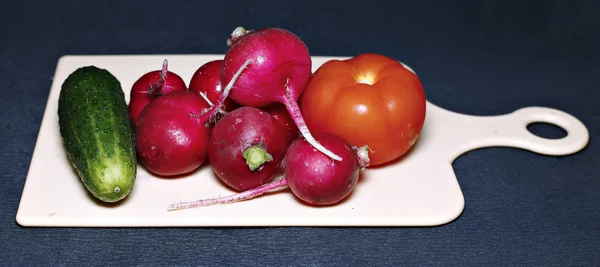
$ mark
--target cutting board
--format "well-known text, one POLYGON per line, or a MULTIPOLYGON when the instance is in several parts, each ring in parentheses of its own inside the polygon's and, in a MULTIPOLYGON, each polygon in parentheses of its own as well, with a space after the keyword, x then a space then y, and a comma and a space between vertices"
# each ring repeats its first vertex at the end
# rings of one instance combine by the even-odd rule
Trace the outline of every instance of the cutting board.
MULTIPOLYGON (((170 203, 222 196, 234 193, 220 183, 207 164, 188 176, 172 179, 159 178, 151 175, 140 166, 134 189, 127 199, 115 205, 105 205, 93 199, 85 189, 70 165, 62 146, 58 127, 57 108, 60 86, 70 73, 83 65, 95 65, 109 70, 121 81, 127 100, 129 91, 136 79, 146 72, 160 68, 163 60, 168 58, 170 70, 180 75, 187 83, 199 66, 211 60, 222 59, 223 55, 118 55, 114 56, 64 56, 59 60, 15 219, 21 226, 50 227, 260 227, 280 226, 433 226, 451 222, 462 213, 465 201, 451 164, 461 154, 474 149, 497 146, 515 147, 546 155, 565 155, 575 153, 585 147, 589 138, 588 130, 578 119, 562 111, 545 107, 524 107, 508 114, 493 116, 478 116, 455 113, 428 102, 426 120, 419 139, 411 151, 399 160, 386 166, 368 169, 363 172, 355 190, 347 199, 337 205, 326 207, 307 206, 298 201, 288 189, 270 193, 250 201, 169 212, 167 208, 170 203), (545 139, 528 132, 527 125, 536 122, 545 122, 561 127, 567 132, 567 136, 560 139, 545 139)), ((314 56, 313 71, 327 60, 344 58, 314 56)))

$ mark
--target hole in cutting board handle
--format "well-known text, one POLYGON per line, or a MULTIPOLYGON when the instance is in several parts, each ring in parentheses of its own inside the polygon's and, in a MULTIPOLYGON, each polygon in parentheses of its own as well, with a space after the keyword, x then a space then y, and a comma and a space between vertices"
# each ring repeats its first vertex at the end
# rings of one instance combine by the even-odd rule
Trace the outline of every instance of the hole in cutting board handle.
POLYGON ((557 125, 551 123, 543 122, 534 122, 527 124, 526 129, 531 133, 539 137, 550 139, 560 139, 564 138, 568 135, 567 131, 563 128, 557 125))

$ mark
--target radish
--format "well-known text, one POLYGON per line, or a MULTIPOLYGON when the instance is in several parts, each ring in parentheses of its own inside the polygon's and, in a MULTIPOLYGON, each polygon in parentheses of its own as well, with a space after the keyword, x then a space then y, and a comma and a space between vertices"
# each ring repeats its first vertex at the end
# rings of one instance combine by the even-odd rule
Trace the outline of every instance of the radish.
POLYGON ((252 107, 244 106, 227 113, 215 124, 208 142, 208 157, 213 170, 219 179, 235 190, 241 191, 257 187, 269 181, 278 170, 288 145, 284 130, 277 120, 263 110, 252 107))
MULTIPOLYGON (((223 90, 220 77, 223 63, 223 60, 213 60, 201 65, 195 72, 190 80, 189 86, 189 90, 193 92, 205 95, 211 103, 217 101, 223 90)), ((239 107, 239 105, 230 98, 226 98, 222 105, 222 110, 229 112, 239 107)))
POLYGON ((285 107, 285 106, 280 103, 273 103, 261 109, 263 109, 272 116, 282 125, 285 131, 287 143, 290 144, 299 136, 299 131, 293 120, 290 116, 285 107))
POLYGON ((128 107, 128 111, 133 125, 135 125, 139 115, 142 110, 149 102, 157 97, 174 91, 185 90, 187 89, 184 81, 180 76, 172 72, 168 71, 168 61, 165 59, 162 66, 162 70, 157 70, 149 72, 141 76, 133 85, 130 92, 130 101, 128 107))
MULTIPOLYGON (((213 105, 202 95, 186 90, 177 90, 158 96, 141 109, 135 125, 136 147, 138 158, 142 165, 152 173, 163 176, 174 176, 188 173, 196 169, 206 161, 207 155, 207 144, 211 129, 210 124, 215 118, 215 114, 220 111, 225 95, 218 96, 218 105, 213 105)), ((238 70, 224 89, 229 90, 250 62, 248 59, 238 70)), ((161 77, 166 77, 168 63, 164 61, 161 77)), ((158 85, 165 83, 159 81, 158 85)))
MULTIPOLYGON (((244 64, 251 60, 251 64, 247 67, 245 75, 239 77, 233 90, 225 88, 222 95, 231 97, 235 102, 243 106, 263 107, 276 102, 284 105, 304 138, 315 148, 335 160, 343 160, 340 156, 327 149, 315 140, 304 121, 297 102, 312 73, 312 65, 311 56, 307 47, 299 37, 287 30, 276 28, 266 28, 255 31, 248 31, 241 27, 237 27, 228 41, 229 48, 225 55, 221 78, 222 82, 229 81, 235 78, 235 72, 244 64)), ((217 102, 218 106, 222 102, 217 102)))
POLYGON ((313 136, 326 147, 347 159, 343 161, 335 161, 315 149, 304 138, 298 138, 289 146, 284 158, 284 177, 269 183, 237 194, 223 197, 171 204, 167 207, 169 211, 219 204, 225 204, 252 199, 268 192, 288 186, 296 197, 307 204, 319 206, 332 205, 338 203, 349 196, 356 186, 359 177, 360 171, 365 169, 369 164, 368 147, 364 146, 359 148, 353 146, 337 135, 326 133, 317 133, 313 136))
POLYGON ((148 171, 161 176, 174 176, 188 173, 196 169, 206 161, 208 139, 212 128, 205 127, 195 114, 199 114, 204 109, 209 108, 208 103, 201 96, 186 90, 172 92, 158 97, 149 103, 141 112, 135 127, 136 145, 139 161, 148 171))
POLYGON ((360 171, 368 166, 370 162, 368 158, 367 147, 355 148, 339 136, 325 133, 316 133, 317 140, 332 150, 350 160, 347 161, 337 162, 331 160, 324 155, 317 152, 304 139, 297 139, 288 149, 290 153, 286 153, 284 169, 288 185, 293 193, 299 198, 309 204, 318 205, 329 205, 334 204, 344 199, 352 192, 356 185, 359 177, 360 171))
POLYGON ((225 101, 227 98, 229 90, 230 91, 234 84, 241 75, 243 71, 247 68, 251 61, 250 58, 244 62, 233 76, 231 80, 227 84, 227 86, 223 89, 223 93, 219 95, 218 99, 216 100, 214 105, 212 102, 205 94, 199 94, 211 107, 207 109, 203 110, 203 113, 197 114, 199 121, 203 122, 208 128, 212 122, 216 122, 218 119, 217 115, 221 114, 226 113, 222 108, 225 101))

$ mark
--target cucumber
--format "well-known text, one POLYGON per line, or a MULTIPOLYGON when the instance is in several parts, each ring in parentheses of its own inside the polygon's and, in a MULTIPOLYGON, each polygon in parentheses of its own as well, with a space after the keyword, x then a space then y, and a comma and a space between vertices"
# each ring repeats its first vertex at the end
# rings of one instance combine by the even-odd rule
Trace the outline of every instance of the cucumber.
POLYGON ((124 94, 120 82, 109 71, 93 66, 83 66, 71 73, 62 84, 58 102, 59 127, 65 151, 76 172, 88 191, 96 198, 104 202, 112 203, 122 200, 131 192, 136 179, 137 169, 134 129, 129 117, 124 94))

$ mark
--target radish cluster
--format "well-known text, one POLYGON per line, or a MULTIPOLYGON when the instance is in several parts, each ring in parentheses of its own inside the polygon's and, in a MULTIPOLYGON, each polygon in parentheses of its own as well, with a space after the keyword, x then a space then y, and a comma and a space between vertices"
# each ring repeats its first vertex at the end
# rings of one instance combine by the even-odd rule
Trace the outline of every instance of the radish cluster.
POLYGON ((292 193, 306 203, 317 205, 329 205, 334 204, 349 196, 357 183, 360 171, 369 165, 367 147, 354 147, 339 136, 325 133, 312 133, 306 125, 297 103, 312 73, 311 56, 307 47, 299 37, 284 29, 270 28, 249 31, 238 26, 227 41, 229 48, 223 59, 208 62, 200 66, 191 78, 187 87, 179 75, 169 71, 166 59, 161 69, 149 72, 141 76, 132 87, 129 111, 136 135, 136 147, 139 162, 150 172, 160 176, 173 178, 192 173, 205 163, 209 164, 215 174, 225 185, 239 193, 225 197, 169 205, 169 210, 189 208, 206 205, 229 203, 250 199, 275 189, 289 187, 292 193))

